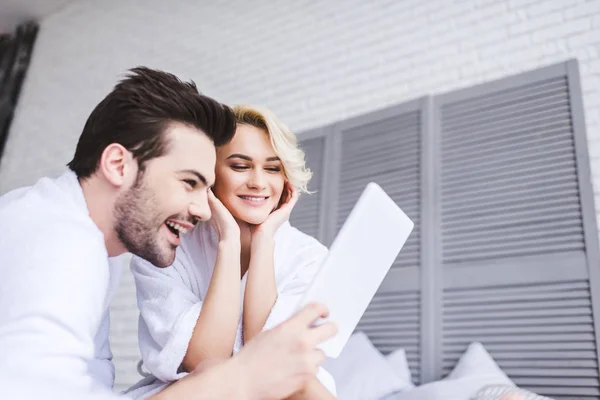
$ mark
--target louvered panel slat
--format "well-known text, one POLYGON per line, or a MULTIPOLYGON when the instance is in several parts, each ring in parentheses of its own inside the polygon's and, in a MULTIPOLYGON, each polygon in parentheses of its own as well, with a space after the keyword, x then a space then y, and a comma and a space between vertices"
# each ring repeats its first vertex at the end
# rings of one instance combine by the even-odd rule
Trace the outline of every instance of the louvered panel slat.
POLYGON ((477 111, 487 110, 491 107, 497 107, 514 102, 515 97, 537 96, 541 94, 550 93, 558 89, 564 88, 566 81, 564 77, 556 77, 506 89, 483 95, 474 96, 461 100, 448 103, 443 106, 444 113, 442 117, 444 121, 450 121, 454 118, 457 119, 465 116, 477 111))
POLYGON ((323 169, 325 141, 323 137, 317 137, 299 142, 301 147, 305 153, 305 159, 307 167, 310 168, 313 174, 311 180, 307 186, 311 194, 302 194, 299 199, 290 217, 290 223, 301 231, 315 238, 319 238, 319 223, 320 217, 319 212, 321 201, 321 188, 323 176, 323 169))
MULTIPOLYGON (((598 367, 597 360, 592 360, 550 359, 530 359, 526 361, 520 360, 496 360, 498 364, 502 366, 502 368, 514 368, 518 369, 527 368, 540 368, 542 371, 548 369, 559 369, 563 370, 566 369, 578 371, 583 376, 593 376, 591 371, 598 367)), ((459 359, 460 358, 454 358, 450 360, 444 360, 443 364, 443 368, 447 368, 451 369, 455 366, 459 359)))
MULTIPOLYGON (((369 178, 355 181, 350 185, 344 186, 344 197, 339 199, 338 204, 338 214, 341 220, 339 225, 341 228, 341 224, 349 214, 357 199, 364 189, 363 182, 369 179, 377 181, 383 189, 387 192, 390 197, 396 201, 402 201, 406 206, 401 209, 418 209, 419 196, 418 193, 410 192, 411 187, 413 189, 419 185, 419 181, 411 177, 408 179, 399 179, 397 175, 398 171, 393 171, 382 174, 374 175, 369 178)), ((417 217, 417 215, 408 215, 412 218, 417 217)))
POLYGON ((577 183, 568 178, 564 178, 542 186, 523 186, 512 190, 511 192, 503 191, 502 188, 496 188, 475 194, 469 197, 467 202, 463 196, 456 195, 453 199, 449 194, 445 199, 442 210, 451 210, 455 207, 458 209, 478 203, 485 204, 496 204, 501 205, 510 202, 519 201, 530 203, 537 199, 546 198, 552 196, 561 197, 557 196, 562 193, 566 196, 578 196, 577 183))
MULTIPOLYGON (((403 208, 417 208, 420 197, 418 192, 414 193, 414 187, 419 185, 419 181, 414 176, 402 177, 398 177, 398 171, 390 171, 377 174, 370 177, 370 179, 377 179, 378 184, 383 188, 389 188, 385 191, 396 201, 394 195, 408 204, 403 208)), ((339 210, 338 215, 346 217, 355 203, 358 197, 364 189, 363 178, 358 180, 349 182, 343 185, 345 197, 339 198, 338 203, 339 210)))
MULTIPOLYGON (((480 301, 483 303, 490 303, 492 304, 502 302, 502 304, 520 303, 521 302, 533 303, 547 301, 547 293, 532 293, 524 291, 526 292, 520 294, 517 299, 513 294, 508 297, 498 294, 491 293, 488 295, 482 295, 480 301)), ((445 296, 445 306, 466 306, 472 303, 474 295, 470 293, 468 297, 445 296)), ((561 299, 566 300, 583 298, 582 297, 581 291, 574 291, 570 292, 561 292, 561 299)))
POLYGON ((461 299, 466 299, 470 300, 475 298, 486 299, 492 297, 497 297, 501 300, 508 300, 515 299, 526 300, 528 295, 541 295, 546 297, 553 294, 560 293, 560 296, 564 296, 569 293, 575 293, 581 297, 589 295, 590 286, 588 281, 571 281, 556 282, 551 285, 540 284, 501 285, 497 283, 493 286, 482 288, 473 287, 468 290, 462 289, 447 288, 444 294, 444 299, 448 300, 461 299))
POLYGON ((515 187, 523 186, 522 175, 535 175, 538 182, 553 182, 558 174, 564 174, 570 177, 575 176, 576 172, 574 163, 570 162, 564 163, 555 163, 553 159, 545 167, 539 166, 533 169, 529 169, 525 168, 517 169, 511 174, 500 173, 496 171, 482 175, 487 171, 480 171, 481 175, 467 181, 461 182, 459 186, 449 185, 442 191, 442 195, 449 193, 456 193, 457 187, 460 187, 461 194, 465 197, 474 192, 479 192, 490 187, 503 187, 509 189, 515 187))
MULTIPOLYGON (((493 185, 488 182, 470 186, 459 190, 458 187, 451 191, 450 189, 441 192, 444 198, 447 194, 447 199, 460 199, 464 201, 468 200, 470 195, 479 195, 497 192, 498 188, 503 188, 505 192, 517 192, 521 189, 528 188, 535 185, 543 187, 572 179, 574 177, 567 175, 558 175, 549 173, 545 173, 534 182, 528 182, 525 180, 512 179, 495 182, 493 185)), ((575 172, 571 170, 566 172, 575 172)))
POLYGON ((445 315, 449 316, 456 315, 461 315, 465 313, 484 313, 507 310, 525 310, 548 309, 555 309, 572 308, 587 307, 590 303, 590 299, 585 297, 566 299, 561 297, 559 300, 552 300, 544 299, 535 301, 531 300, 516 300, 509 302, 500 302, 489 299, 483 302, 479 301, 476 303, 465 303, 458 305, 453 305, 450 303, 445 303, 446 308, 445 315))
MULTIPOLYGON (((520 120, 512 120, 509 122, 498 121, 488 126, 468 128, 464 128, 464 132, 467 136, 475 134, 484 135, 490 134, 492 135, 507 130, 515 132, 522 130, 527 130, 534 125, 543 132, 542 128, 545 126, 549 127, 561 120, 569 120, 570 116, 567 110, 554 110, 555 112, 547 111, 534 116, 529 120, 524 119, 520 120)), ((454 154, 458 151, 463 150, 458 145, 460 142, 468 151, 478 147, 475 145, 467 145, 464 140, 455 139, 452 143, 446 145, 442 144, 442 148, 448 150, 448 154, 454 154)), ((450 132, 452 133, 459 133, 458 132, 450 132)))
POLYGON ((403 171, 405 175, 405 179, 410 180, 411 174, 416 169, 415 166, 418 162, 418 157, 412 154, 402 158, 402 154, 395 154, 391 152, 388 155, 382 155, 377 157, 378 162, 374 162, 374 158, 362 159, 358 157, 354 158, 355 165, 345 168, 343 178, 342 176, 341 184, 356 182, 357 179, 372 178, 381 175, 397 173, 399 171, 403 171))
MULTIPOLYGON (((485 132, 477 131, 477 135, 467 138, 461 138, 460 141, 443 144, 442 150, 450 156, 464 151, 466 146, 470 149, 475 150, 479 147, 488 145, 492 143, 496 146, 503 146, 510 145, 510 141, 516 137, 524 141, 540 140, 539 145, 549 145, 557 139, 568 136, 571 130, 571 121, 562 119, 558 116, 554 116, 542 125, 530 126, 524 126, 508 130, 499 128, 492 129, 485 132), (544 137, 540 138, 539 131, 544 131, 544 137)), ((477 154, 472 155, 477 157, 477 154)))
MULTIPOLYGON (((375 141, 371 140, 370 136, 363 136, 360 129, 352 132, 347 131, 343 132, 346 139, 351 141, 346 148, 353 150, 360 150, 361 154, 376 154, 381 151, 390 148, 387 146, 407 148, 406 147, 414 146, 414 144, 419 138, 411 136, 398 137, 397 130, 408 131, 415 131, 419 129, 418 123, 413 126, 403 126, 389 127, 388 130, 377 132, 372 132, 371 135, 377 135, 379 140, 375 141)), ((394 120, 387 120, 390 122, 394 120)))
MULTIPOLYGON (((508 231, 511 226, 510 222, 499 220, 495 224, 493 220, 486 223, 477 222, 466 226, 462 226, 451 229, 443 230, 448 235, 471 234, 478 229, 483 227, 494 228, 501 232, 504 231, 508 231)), ((522 226, 527 226, 532 227, 538 225, 548 228, 551 221, 543 215, 535 215, 523 218, 519 221, 522 226)), ((554 221, 556 223, 561 222, 572 224, 571 219, 580 217, 582 215, 578 212, 563 213, 560 218, 554 221)), ((564 228, 564 224, 560 226, 564 228)))
POLYGON ((460 185, 465 191, 470 187, 479 187, 483 181, 488 185, 502 185, 506 182, 510 182, 515 179, 515 174, 534 174, 541 177, 555 173, 558 171, 575 173, 576 166, 572 154, 557 154, 557 157, 547 157, 547 159, 537 159, 519 163, 506 164, 504 168, 479 169, 476 173, 471 171, 471 174, 447 180, 447 184, 460 185), (547 165, 553 165, 550 170, 547 165))
MULTIPOLYGON (((566 315, 550 317, 546 316, 536 317, 532 317, 524 319, 516 319, 514 318, 507 322, 495 319, 481 320, 479 325, 480 329, 501 330, 504 328, 517 328, 515 331, 520 327, 529 327, 534 326, 536 330, 540 330, 547 326, 554 326, 555 324, 570 325, 580 325, 593 324, 592 314, 588 314, 582 315, 575 315, 577 316, 566 315)), ((457 330, 468 331, 474 330, 472 320, 459 320, 452 321, 452 328, 448 328, 447 333, 451 334, 457 330)))
MULTIPOLYGON (((386 134, 393 131, 402 130, 407 130, 411 131, 418 128, 420 125, 420 111, 413 111, 371 122, 367 124, 369 128, 369 133, 374 136, 378 136, 382 134, 386 134)), ((344 134, 349 140, 368 141, 368 136, 364 136, 364 131, 365 125, 359 125, 344 130, 344 134)))
MULTIPOLYGON (((566 204, 571 204, 579 200, 576 183, 568 181, 561 185, 554 185, 550 188, 530 188, 530 190, 520 192, 518 199, 513 198, 506 195, 502 196, 482 196, 472 201, 477 201, 478 205, 483 208, 506 207, 508 208, 514 206, 535 201, 544 206, 553 204, 553 202, 569 202, 566 204), (543 195, 543 200, 539 200, 541 195, 543 195)), ((452 210, 455 216, 461 213, 468 213, 467 210, 472 210, 472 205, 469 203, 463 204, 448 201, 445 206, 452 210)), ((442 208, 442 212, 446 211, 442 208)))
POLYGON ((420 368, 419 358, 420 336, 420 297, 418 291, 406 291, 391 293, 379 293, 375 296, 355 330, 364 332, 375 346, 384 354, 388 353, 399 348, 405 349, 410 368, 414 379, 420 368))
POLYGON ((460 128, 471 127, 480 125, 487 125, 491 122, 505 119, 509 117, 511 118, 546 112, 549 106, 553 109, 564 109, 569 106, 568 99, 565 98, 564 93, 566 86, 560 86, 547 93, 530 94, 527 96, 519 99, 519 101, 508 101, 501 105, 494 108, 478 109, 477 116, 467 123, 464 118, 457 116, 453 116, 454 118, 444 120, 445 125, 455 130, 459 130, 460 128))
MULTIPOLYGON (((448 183, 460 183, 467 179, 478 178, 481 173, 489 174, 494 172, 500 174, 512 171, 516 168, 530 170, 542 166, 546 167, 550 163, 559 163, 574 162, 573 154, 565 151, 565 146, 559 145, 537 150, 540 154, 533 157, 524 158, 522 154, 513 154, 506 158, 487 158, 478 163, 479 169, 475 171, 466 171, 463 166, 453 169, 448 168, 442 172, 443 179, 448 183)), ((455 167, 458 164, 454 163, 455 167)))
POLYGON ((478 260, 520 257, 531 255, 585 250, 572 127, 570 103, 567 81, 564 76, 529 84, 527 91, 520 87, 508 88, 441 105, 441 164, 442 176, 440 180, 442 251, 442 263, 448 265, 478 260), (552 195, 555 190, 567 196, 552 195))
MULTIPOLYGON (((544 200, 536 200, 539 207, 550 207, 559 205, 569 206, 576 202, 579 198, 574 194, 570 195, 562 196, 549 196, 544 198, 544 200)), ((487 204, 480 204, 479 209, 484 211, 496 209, 502 206, 502 209, 510 212, 523 210, 524 208, 523 203, 508 200, 510 201, 503 201, 491 202, 487 204)), ((448 216, 446 220, 450 222, 454 220, 462 221, 466 218, 469 218, 473 213, 472 208, 469 213, 469 207, 465 206, 455 208, 451 216, 448 216)), ((567 227, 573 225, 568 221, 553 220, 546 222, 552 224, 552 229, 557 229, 560 227, 567 227)), ((539 226, 531 225, 523 226, 523 230, 539 229, 539 226)))
MULTIPOLYGON (((527 225, 523 226, 516 226, 512 232, 508 232, 508 229, 499 229, 495 233, 500 236, 505 237, 504 235, 510 234, 513 241, 518 241, 528 239, 537 239, 536 236, 544 237, 544 235, 534 231, 539 224, 531 224, 533 227, 527 225)), ((488 238, 478 238, 478 236, 473 234, 474 235, 465 235, 449 243, 457 247, 471 246, 474 244, 482 244, 496 239, 492 237, 488 238)), ((550 231, 552 235, 559 235, 562 237, 567 237, 573 235, 577 235, 580 233, 576 227, 556 227, 550 231)))
POLYGON ((584 280, 550 283, 505 285, 465 288, 445 288, 443 295, 444 306, 442 343, 443 355, 442 371, 444 375, 450 372, 468 345, 473 342, 481 342, 500 366, 517 385, 536 393, 548 396, 558 393, 572 395, 567 389, 577 388, 587 396, 594 397, 600 386, 589 282, 584 280))
POLYGON ((512 129, 521 126, 527 120, 533 120, 537 123, 541 124, 550 118, 557 115, 569 115, 569 108, 568 100, 564 95, 564 90, 562 100, 557 101, 550 96, 539 97, 538 102, 538 106, 531 107, 526 103, 514 102, 515 106, 521 106, 520 111, 510 113, 503 113, 502 110, 488 110, 488 113, 472 114, 468 120, 464 119, 457 123, 449 123, 445 124, 446 132, 450 133, 460 133, 461 137, 466 132, 474 134, 480 129, 493 129, 500 126, 508 124, 508 128, 512 129), (539 103, 545 103, 545 107, 540 107, 539 103))
MULTIPOLYGON (((520 361, 529 365, 530 362, 538 360, 582 360, 593 361, 597 359, 595 351, 583 350, 559 350, 549 353, 545 351, 524 350, 522 351, 505 351, 494 355, 494 359, 499 362, 503 362, 505 360, 520 361)), ((452 360, 458 360, 464 351, 465 349, 458 348, 455 350, 448 350, 444 352, 443 358, 445 361, 452 360)))
MULTIPOLYGON (((519 136, 517 132, 513 132, 514 136, 495 139, 491 138, 484 140, 484 136, 480 137, 478 142, 470 143, 462 143, 453 150, 444 151, 444 156, 449 170, 458 170, 463 165, 481 162, 484 166, 486 161, 507 160, 514 159, 523 154, 527 155, 536 151, 541 152, 554 149, 558 147, 571 146, 571 136, 569 133, 570 127, 559 132, 555 131, 550 131, 546 134, 541 127, 537 127, 537 132, 533 132, 529 135, 519 136), (542 136, 539 132, 544 132, 542 136)), ((486 132, 479 132, 481 134, 485 136, 486 132)))

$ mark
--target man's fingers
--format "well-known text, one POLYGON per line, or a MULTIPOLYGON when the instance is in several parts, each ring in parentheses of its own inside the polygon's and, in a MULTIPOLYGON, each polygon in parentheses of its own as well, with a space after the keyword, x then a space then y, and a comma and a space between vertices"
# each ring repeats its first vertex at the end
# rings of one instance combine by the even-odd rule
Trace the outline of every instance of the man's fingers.
POLYGON ((316 346, 321 343, 333 337, 338 333, 338 329, 336 324, 332 322, 325 322, 319 326, 312 328, 309 333, 309 338, 310 342, 316 346))
POLYGON ((315 370, 314 372, 316 373, 318 368, 325 360, 326 356, 324 352, 319 349, 315 349, 311 352, 310 356, 310 360, 311 364, 315 366, 315 370))
POLYGON ((327 307, 322 304, 316 303, 312 303, 307 305, 300 310, 293 316, 289 320, 292 325, 298 324, 304 327, 310 326, 320 318, 326 318, 329 314, 327 307))

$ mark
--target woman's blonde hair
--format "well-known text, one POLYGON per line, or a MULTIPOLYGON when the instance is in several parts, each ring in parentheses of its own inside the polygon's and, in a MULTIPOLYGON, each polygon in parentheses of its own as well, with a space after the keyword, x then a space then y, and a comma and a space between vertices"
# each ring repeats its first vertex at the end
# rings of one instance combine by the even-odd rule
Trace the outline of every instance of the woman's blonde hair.
POLYGON ((307 188, 308 183, 312 176, 312 172, 305 166, 305 153, 298 145, 296 135, 284 124, 280 121, 272 111, 262 107, 246 105, 238 105, 233 107, 233 110, 238 124, 246 124, 264 130, 268 135, 271 143, 276 154, 281 161, 288 181, 300 192, 310 193, 307 188))

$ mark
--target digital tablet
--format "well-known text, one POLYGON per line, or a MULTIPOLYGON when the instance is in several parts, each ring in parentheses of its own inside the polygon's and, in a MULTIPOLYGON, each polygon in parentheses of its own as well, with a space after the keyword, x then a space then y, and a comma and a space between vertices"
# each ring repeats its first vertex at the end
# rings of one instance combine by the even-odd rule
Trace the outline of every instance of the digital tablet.
POLYGON ((329 310, 328 320, 337 324, 338 332, 336 336, 324 342, 319 346, 329 358, 337 358, 351 335, 412 231, 414 227, 414 223, 383 190, 378 184, 371 182, 366 187, 354 206, 332 244, 328 255, 324 260, 319 272, 298 304, 298 309, 311 302, 323 303, 329 310))

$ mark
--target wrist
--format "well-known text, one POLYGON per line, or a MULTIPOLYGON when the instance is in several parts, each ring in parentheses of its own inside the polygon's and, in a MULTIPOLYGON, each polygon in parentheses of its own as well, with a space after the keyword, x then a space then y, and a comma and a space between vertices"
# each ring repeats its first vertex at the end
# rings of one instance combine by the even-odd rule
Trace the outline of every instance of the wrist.
POLYGON ((246 400, 255 400, 259 398, 256 388, 253 384, 253 380, 251 376, 252 369, 246 366, 239 356, 234 356, 227 361, 228 372, 228 376, 233 377, 236 383, 237 391, 235 399, 246 400))
POLYGON ((218 245, 218 251, 234 252, 238 251, 238 255, 241 248, 241 244, 240 240, 239 235, 236 237, 230 237, 224 238, 219 240, 218 245))
POLYGON ((270 246, 274 247, 274 234, 273 234, 269 232, 257 231, 259 232, 255 232, 252 236, 252 240, 251 245, 254 246, 258 246, 262 247, 266 246, 270 246))

